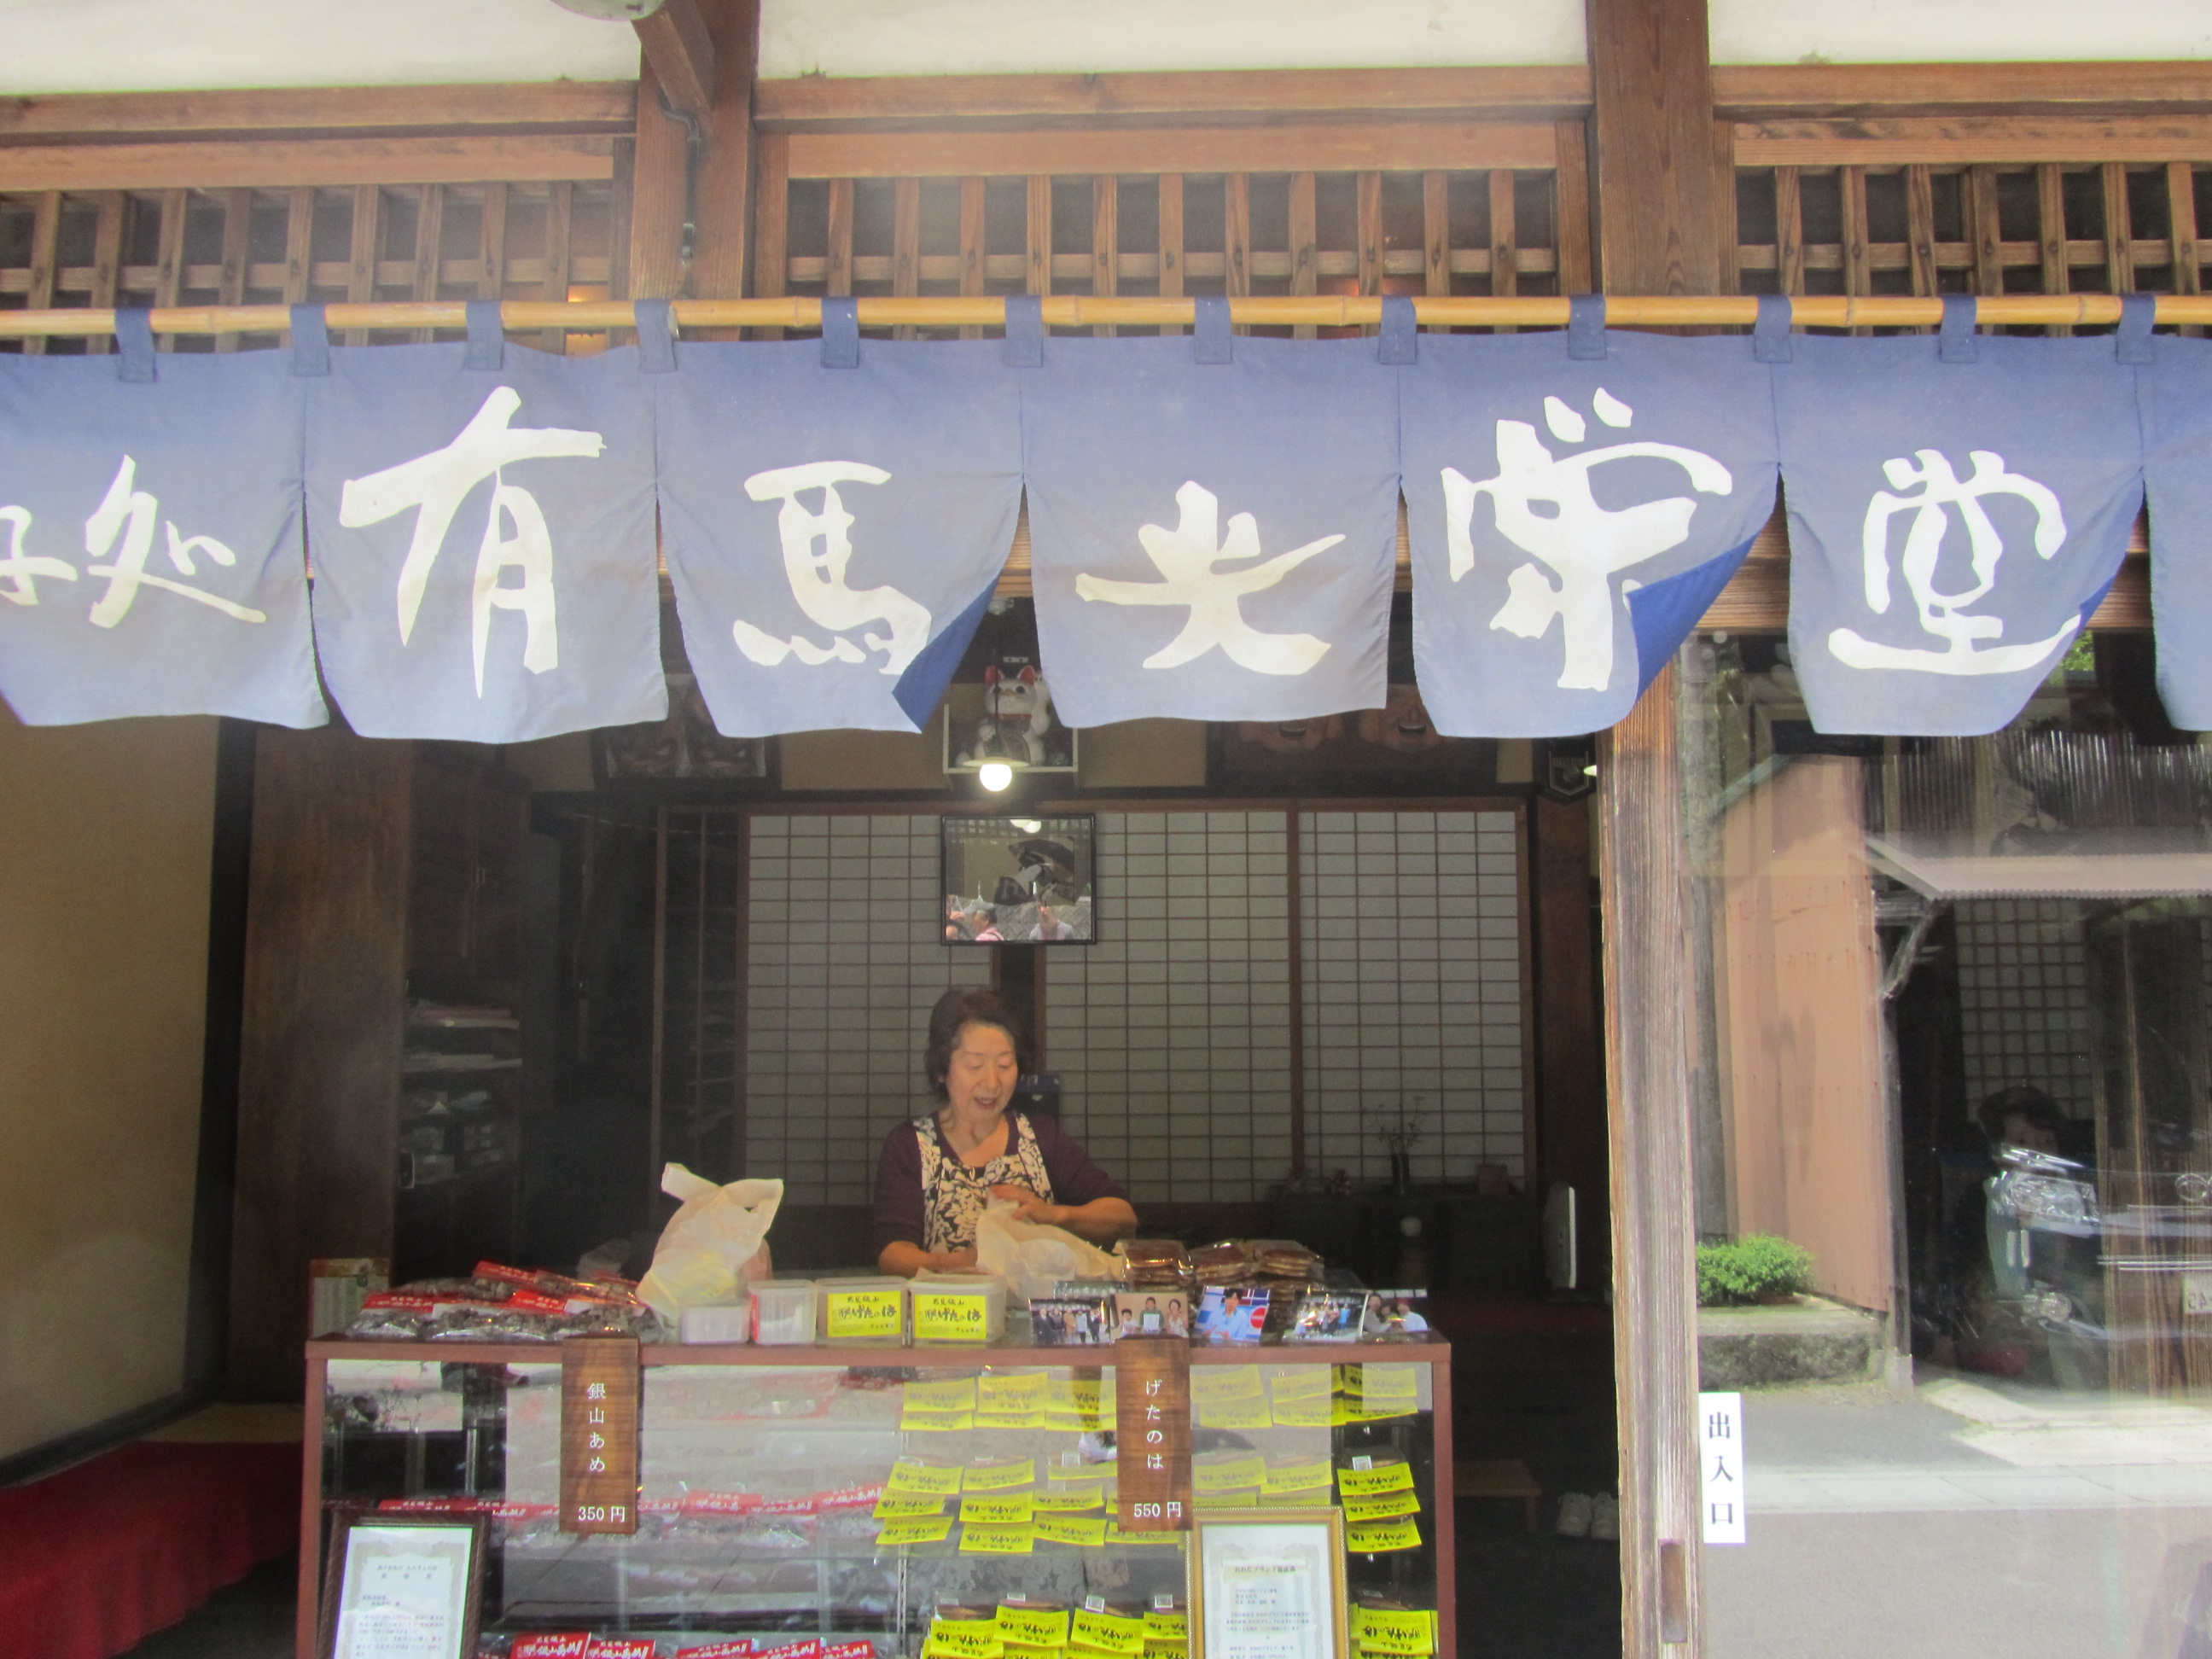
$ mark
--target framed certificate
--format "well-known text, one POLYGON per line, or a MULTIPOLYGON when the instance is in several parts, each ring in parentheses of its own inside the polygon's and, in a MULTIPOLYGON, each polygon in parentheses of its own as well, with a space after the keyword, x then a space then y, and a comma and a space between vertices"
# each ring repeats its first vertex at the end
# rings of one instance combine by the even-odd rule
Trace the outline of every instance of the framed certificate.
POLYGON ((1192 1533, 1191 1659, 1348 1659, 1342 1515, 1334 1509, 1262 1510, 1195 1518, 1192 1533))
POLYGON ((325 1588, 320 1650, 325 1659, 473 1659, 478 1634, 487 1520, 481 1515, 396 1515, 343 1510, 334 1513, 325 1588))

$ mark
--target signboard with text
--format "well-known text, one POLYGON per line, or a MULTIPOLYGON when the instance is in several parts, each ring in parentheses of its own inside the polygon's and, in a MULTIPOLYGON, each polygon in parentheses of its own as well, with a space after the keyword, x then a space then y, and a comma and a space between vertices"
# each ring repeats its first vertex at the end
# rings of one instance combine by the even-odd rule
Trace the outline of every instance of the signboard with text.
POLYGON ((1127 1338, 1115 1344, 1119 1525, 1129 1532, 1188 1531, 1191 1526, 1192 1494, 1189 1345, 1180 1338, 1127 1338))
POLYGON ((637 1529, 641 1373, 640 1344, 632 1337, 586 1337, 562 1342, 562 1389, 560 1455, 560 1530, 574 1534, 635 1534, 637 1529))

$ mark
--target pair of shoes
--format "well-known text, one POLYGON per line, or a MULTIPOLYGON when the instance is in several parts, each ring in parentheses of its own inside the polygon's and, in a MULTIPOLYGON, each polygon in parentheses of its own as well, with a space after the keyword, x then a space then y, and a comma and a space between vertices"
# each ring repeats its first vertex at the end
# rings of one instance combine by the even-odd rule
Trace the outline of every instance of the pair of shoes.
POLYGON ((1609 1491, 1595 1495, 1591 1499, 1588 1536, 1594 1540, 1617 1541, 1619 1538, 1619 1505, 1617 1498, 1609 1491))
POLYGON ((1593 1498, 1584 1494, 1568 1492, 1560 1498, 1555 1528, 1557 1534, 1565 1537, 1582 1538, 1590 1535, 1594 1515, 1593 1498))

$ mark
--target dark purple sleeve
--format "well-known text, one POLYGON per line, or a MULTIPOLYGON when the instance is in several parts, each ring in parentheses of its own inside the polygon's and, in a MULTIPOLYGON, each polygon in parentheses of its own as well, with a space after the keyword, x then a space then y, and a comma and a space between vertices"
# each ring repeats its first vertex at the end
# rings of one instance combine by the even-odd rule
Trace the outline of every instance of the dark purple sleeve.
POLYGON ((878 1254, 890 1243, 903 1241, 921 1248, 925 1240, 924 1208, 919 1142, 912 1124, 902 1122, 888 1133, 879 1158, 873 1204, 874 1243, 878 1254))
POLYGON ((1035 1135, 1053 1188, 1054 1203, 1078 1207, 1107 1196, 1129 1200, 1129 1192, 1090 1158, 1081 1145, 1066 1132, 1055 1117, 1041 1114, 1027 1118, 1035 1135))

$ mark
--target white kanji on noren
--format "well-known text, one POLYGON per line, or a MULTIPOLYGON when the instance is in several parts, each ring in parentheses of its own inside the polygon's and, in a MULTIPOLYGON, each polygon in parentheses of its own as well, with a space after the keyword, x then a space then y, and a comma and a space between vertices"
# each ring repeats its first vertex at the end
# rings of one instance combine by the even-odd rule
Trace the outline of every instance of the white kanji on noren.
POLYGON ((1887 615, 1892 602, 1891 526, 1894 517, 1911 514, 1898 568, 1917 606, 1921 628, 1948 643, 1944 649, 1905 648, 1868 640, 1849 627, 1838 627, 1826 636, 1827 648, 1852 668, 1902 670, 1972 676, 2012 673, 2039 665, 2064 647, 2079 630, 2082 618, 2072 614, 2051 636, 2034 642, 1982 647, 1976 642, 2001 639, 2007 625, 2002 616, 1966 614, 1993 595, 2007 545, 1983 503, 1989 495, 2011 495, 2028 502, 2036 515, 2032 549, 2046 563, 2064 546, 2068 530, 2059 497, 2044 483, 2008 470, 2003 455, 1987 450, 1970 451, 1971 475, 1961 480, 1947 456, 1934 449, 1917 450, 1918 465, 1903 456, 1884 461, 1883 472, 1894 490, 1919 489, 1914 495, 1877 490, 1869 500, 1862 532, 1866 603, 1875 615, 1887 615), (1972 585, 1953 593, 1936 587, 1941 552, 1954 508, 1967 533, 1972 585))
POLYGON ((733 639, 747 659, 764 667, 778 667, 792 656, 808 666, 865 663, 870 651, 885 653, 881 673, 895 678, 903 673, 929 641, 933 618, 930 610, 890 585, 857 591, 848 586, 846 572, 854 550, 849 532, 855 520, 837 491, 840 483, 881 486, 893 476, 883 468, 856 461, 829 460, 762 471, 744 479, 745 492, 757 502, 781 497, 777 523, 784 568, 793 598, 805 616, 834 635, 826 647, 798 634, 781 639, 740 618, 732 623, 733 639), (858 647, 844 633, 872 622, 885 623, 889 635, 865 633, 858 647), (822 505, 811 511, 799 500, 803 493, 819 490, 822 505))
MULTIPOLYGON (((1669 496, 1610 510, 1598 504, 1590 474, 1607 464, 1640 456, 1674 463, 1698 494, 1726 495, 1735 483, 1729 467, 1704 451, 1660 442, 1626 442, 1576 453, 1554 455, 1528 422, 1502 419, 1496 422, 1497 475, 1477 483, 1451 466, 1442 469, 1449 574, 1455 584, 1475 569, 1474 517, 1480 496, 1492 497, 1498 532, 1556 574, 1557 585, 1533 563, 1521 562, 1506 577, 1510 598, 1490 618, 1489 628, 1530 639, 1541 638, 1558 618, 1564 647, 1559 687, 1601 691, 1609 688, 1615 668, 1613 575, 1682 544, 1698 504, 1690 496, 1669 496)), ((1553 437, 1566 446, 1583 442, 1588 428, 1581 416, 1557 397, 1547 396, 1543 407, 1553 437)), ((1601 386, 1592 400, 1594 412, 1606 426, 1626 428, 1634 410, 1601 386)))
POLYGON ((526 629, 522 665, 535 675, 558 666, 557 617, 551 539, 543 512, 532 493, 505 480, 504 467, 526 459, 559 458, 597 459, 605 446, 599 431, 510 427, 522 401, 513 387, 495 386, 453 442, 438 450, 368 476, 344 481, 338 521, 348 529, 374 525, 411 507, 418 514, 395 588, 398 629, 403 646, 410 640, 431 573, 455 515, 466 495, 488 478, 494 480, 472 588, 471 630, 477 695, 483 696, 485 660, 493 609, 512 609, 522 613, 526 629), (510 568, 520 572, 520 586, 503 586, 501 576, 510 568))
POLYGON ((1194 481, 1187 481, 1175 492, 1180 516, 1174 530, 1147 523, 1138 529, 1138 539, 1164 580, 1157 583, 1121 580, 1080 572, 1074 590, 1082 599, 1120 605, 1188 607, 1189 617, 1175 639, 1142 660, 1146 670, 1170 669, 1195 660, 1217 647, 1240 667, 1273 676, 1310 672, 1330 649, 1329 642, 1306 634, 1271 634, 1255 629, 1242 616, 1241 601, 1247 595, 1275 586, 1301 564, 1346 539, 1341 534, 1327 535, 1242 570, 1217 570, 1220 564, 1260 558, 1261 550, 1256 520, 1249 512, 1231 515, 1225 538, 1219 534, 1218 497, 1194 481))

